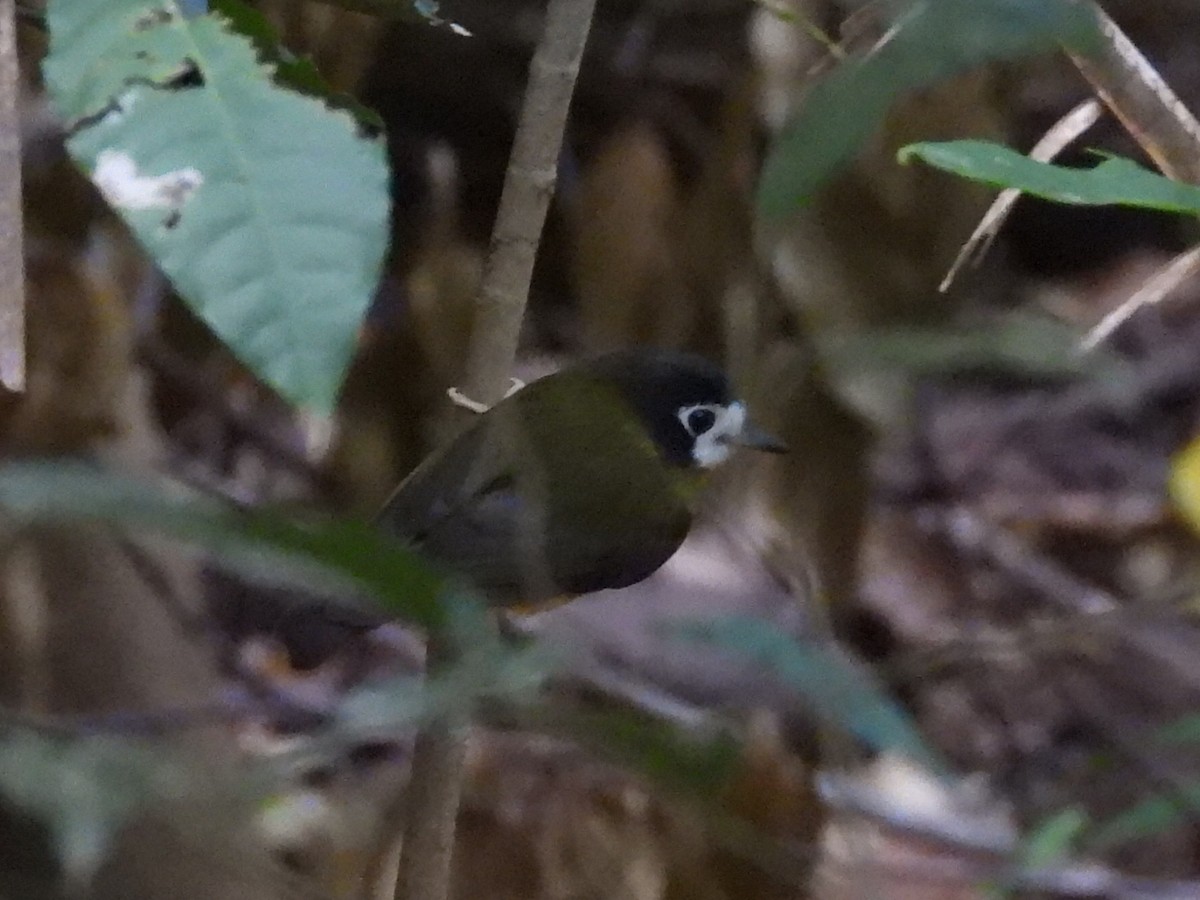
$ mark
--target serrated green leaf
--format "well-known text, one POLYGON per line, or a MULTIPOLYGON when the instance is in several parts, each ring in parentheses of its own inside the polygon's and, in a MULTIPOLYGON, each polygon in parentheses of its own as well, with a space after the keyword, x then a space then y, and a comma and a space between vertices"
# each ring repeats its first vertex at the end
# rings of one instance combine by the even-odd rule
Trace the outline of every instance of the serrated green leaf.
POLYGON ((757 195, 758 210, 769 218, 787 215, 809 201, 823 183, 852 158, 862 144, 879 127, 888 108, 902 95, 966 72, 985 63, 1045 52, 1063 43, 1084 51, 1101 40, 1097 20, 1087 5, 1066 0, 911 0, 891 4, 894 12, 888 37, 863 57, 846 60, 812 89, 796 114, 773 144, 761 174, 757 195))
POLYGON ((908 145, 899 151, 898 158, 905 163, 918 159, 936 168, 997 187, 1011 188, 1052 201, 1077 205, 1120 205, 1155 209, 1172 213, 1200 215, 1200 188, 1171 180, 1150 171, 1127 159, 1116 157, 1107 158, 1091 169, 1072 168, 1036 161, 1009 148, 986 141, 963 140, 908 145))
POLYGON ((382 133, 385 124, 380 116, 348 94, 334 91, 323 78, 310 56, 294 54, 281 44, 276 30, 261 12, 241 0, 213 0, 212 9, 225 18, 232 29, 251 40, 261 59, 268 61, 274 68, 276 82, 310 96, 321 99, 333 108, 346 110, 354 116, 361 126, 373 133, 382 133))
POLYGON ((257 375, 294 403, 324 411, 331 409, 353 350, 360 322, 374 292, 386 244, 388 217, 388 171, 382 143, 362 136, 352 116, 276 85, 248 39, 230 32, 219 14, 185 18, 174 0, 108 0, 51 0, 46 11, 51 40, 43 72, 57 109, 72 125, 67 147, 195 311, 257 375))
MULTIPOLYGON (((166 492, 136 480, 73 462, 37 462, 0 465, 0 510, 16 521, 96 521, 148 529, 195 543, 235 565, 252 569, 257 576, 314 590, 351 588, 371 594, 388 614, 411 621, 434 632, 452 626, 442 599, 446 582, 414 553, 367 523, 347 522, 296 523, 269 512, 242 512, 205 499, 166 492)), ((470 607, 482 617, 479 603, 470 607)))
POLYGON ((747 617, 733 616, 709 621, 689 623, 677 631, 679 637, 708 644, 757 663, 800 691, 815 713, 826 723, 856 737, 873 749, 895 751, 939 774, 947 773, 948 766, 920 735, 910 717, 886 693, 865 668, 833 649, 797 643, 771 622, 747 617))

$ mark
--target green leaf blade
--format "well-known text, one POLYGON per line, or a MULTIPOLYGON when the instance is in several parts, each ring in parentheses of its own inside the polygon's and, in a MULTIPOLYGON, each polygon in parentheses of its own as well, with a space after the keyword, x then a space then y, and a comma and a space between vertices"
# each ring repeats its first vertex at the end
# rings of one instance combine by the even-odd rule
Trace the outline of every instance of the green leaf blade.
POLYGON ((185 19, 173 2, 156 7, 132 0, 97 5, 77 0, 53 0, 46 15, 53 39, 44 72, 60 111, 76 125, 67 147, 192 307, 247 366, 291 402, 320 411, 331 410, 353 352, 360 323, 375 290, 386 246, 389 212, 388 169, 382 142, 361 136, 355 117, 313 98, 277 87, 248 38, 228 32, 224 18, 214 15, 185 19))
POLYGON ((1044 199, 1075 205, 1118 205, 1147 208, 1179 214, 1200 215, 1200 188, 1170 180, 1123 158, 1107 158, 1091 169, 1071 168, 1037 161, 1003 146, 984 141, 963 140, 912 144, 902 148, 898 155, 901 162, 908 163, 915 159, 934 167, 972 180, 1003 188, 1013 188, 1044 199))
POLYGON ((877 130, 890 106, 905 95, 988 63, 1045 52, 1063 44, 1083 51, 1101 40, 1097 19, 1087 5, 1062 0, 911 0, 895 4, 889 36, 864 56, 844 62, 815 86, 772 146, 760 176, 756 204, 760 213, 769 219, 788 215, 811 200, 822 184, 852 158, 862 144, 877 130))
POLYGON ((22 523, 77 521, 98 522, 146 529, 199 545, 230 562, 279 582, 313 590, 356 588, 370 593, 381 605, 382 611, 439 633, 450 625, 443 600, 447 581, 415 553, 364 522, 325 522, 301 525, 267 512, 244 513, 202 498, 157 489, 146 483, 79 463, 50 461, 11 463, 0 466, 0 511, 22 523))

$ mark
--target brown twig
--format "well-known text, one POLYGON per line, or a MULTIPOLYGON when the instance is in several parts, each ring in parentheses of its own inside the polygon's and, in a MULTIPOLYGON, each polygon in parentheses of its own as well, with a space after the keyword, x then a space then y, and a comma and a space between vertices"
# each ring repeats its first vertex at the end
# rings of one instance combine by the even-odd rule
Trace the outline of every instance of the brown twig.
POLYGON ((485 403, 494 403, 504 395, 518 343, 538 244, 556 182, 558 163, 567 115, 596 0, 551 0, 547 10, 544 34, 531 63, 529 78, 484 271, 462 389, 468 396, 485 403))
POLYGON ((1071 59, 1095 91, 1164 174, 1179 181, 1200 185, 1200 123, 1125 34, 1096 3, 1090 3, 1099 21, 1104 40, 1101 46, 1087 55, 1068 51, 1071 59))
MULTIPOLYGON (((944 510, 932 508, 921 511, 917 519, 923 529, 942 535, 958 550, 985 560, 1018 583, 1038 593, 1065 614, 1095 621, 1118 616, 1129 604, 1103 588, 1075 575, 1049 558, 1036 552, 1015 534, 988 521, 965 507, 944 510)), ((1120 638, 1128 652, 1136 652, 1171 671, 1177 680, 1192 690, 1200 690, 1200 664, 1196 661, 1185 632, 1146 632, 1136 627, 1122 630, 1120 638)))
MULTIPOLYGON (((549 0, 543 34, 534 55, 480 289, 462 389, 466 395, 487 405, 503 398, 516 355, 538 245, 556 180, 558 163, 569 107, 594 11, 595 0, 549 0)), ((417 736, 403 816, 405 820, 395 900, 443 900, 448 896, 455 827, 465 769, 467 734, 465 722, 445 721, 430 723, 417 736)), ((454 662, 453 648, 430 648, 430 670, 454 662)))
MULTIPOLYGON (((938 287, 941 292, 946 292, 963 267, 968 263, 977 264, 988 251, 1000 228, 1021 195, 1021 191, 1014 188, 1007 188, 998 195, 960 250, 948 272, 938 287)), ((1089 98, 1066 114, 1041 138, 1029 153, 1029 158, 1043 162, 1048 162, 1056 157, 1061 151, 1091 127, 1100 118, 1101 106, 1095 99, 1089 98)))
POLYGON ((1182 285, 1190 281, 1200 270, 1200 247, 1194 247, 1175 257, 1155 273, 1132 295, 1104 317, 1085 337, 1081 344, 1082 351, 1091 351, 1101 344, 1142 307, 1157 304, 1169 298, 1182 285))
POLYGON ((0 0, 0 174, 0 243, 0 385, 10 391, 18 392, 24 390, 26 373, 23 227, 19 102, 20 78, 16 42, 16 8, 14 0, 0 0))

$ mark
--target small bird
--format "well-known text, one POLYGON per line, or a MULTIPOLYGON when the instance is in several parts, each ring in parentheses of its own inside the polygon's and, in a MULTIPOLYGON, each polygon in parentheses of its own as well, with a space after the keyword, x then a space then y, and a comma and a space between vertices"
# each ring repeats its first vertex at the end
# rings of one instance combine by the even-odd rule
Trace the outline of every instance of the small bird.
POLYGON ((692 522, 695 496, 707 473, 727 460, 736 445, 784 453, 782 444, 749 422, 745 405, 733 396, 728 379, 718 367, 698 356, 672 351, 643 349, 616 352, 571 366, 523 387, 482 414, 456 439, 422 463, 401 483, 380 514, 380 525, 437 564, 469 581, 494 605, 532 611, 585 593, 631 585, 648 577, 670 558, 684 540, 692 522))

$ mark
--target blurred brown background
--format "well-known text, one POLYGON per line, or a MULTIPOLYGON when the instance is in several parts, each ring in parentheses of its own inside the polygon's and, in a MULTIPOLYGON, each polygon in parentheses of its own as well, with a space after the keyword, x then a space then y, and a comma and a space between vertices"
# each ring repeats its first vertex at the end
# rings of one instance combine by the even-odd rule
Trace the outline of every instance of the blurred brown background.
MULTIPOLYGON (((1170 510, 1165 487, 1171 457, 1195 432, 1200 404, 1200 285, 1188 283, 1167 304, 1141 311, 1114 335, 1096 367, 1054 368, 1076 340, 1196 236, 1187 220, 1144 211, 1062 207, 1022 199, 986 261, 941 295, 936 286, 991 199, 991 192, 895 159, 896 148, 913 141, 983 136, 1026 150, 1089 90, 1065 57, 986 68, 906 99, 849 168, 786 223, 757 222, 751 199, 765 149, 828 55, 800 25, 740 0, 601 0, 587 52, 536 272, 518 373, 532 377, 574 357, 634 343, 689 348, 723 361, 792 453, 779 460, 744 460, 713 490, 703 525, 677 558, 646 584, 539 616, 530 626, 569 652, 577 672, 673 714, 719 712, 746 734, 744 777, 723 805, 808 856, 802 873, 758 859, 694 809, 578 749, 519 734, 479 733, 457 871, 461 898, 983 897, 968 877, 914 878, 945 852, 832 822, 813 792, 813 771, 853 761, 813 723, 803 699, 759 670, 663 641, 662 622, 729 611, 758 613, 803 640, 836 640, 873 666, 960 771, 986 773, 993 811, 1023 831, 1076 804, 1100 821, 1151 795, 1176 796, 1200 775, 1195 748, 1156 743, 1156 730, 1194 712, 1200 692, 1200 637, 1194 623, 1195 540, 1170 510), (1034 349, 1017 363, 1003 341, 1034 349)), ((0 406, 6 455, 82 453, 167 473, 237 501, 370 513, 431 446, 432 422, 460 375, 472 304, 542 7, 524 0, 442 3, 441 14, 473 33, 379 21, 312 2, 262 2, 291 49, 311 53, 325 77, 384 116, 393 168, 393 245, 334 421, 300 421, 249 377, 182 306, 68 162, 36 82, 42 35, 24 30, 30 389, 0 406)), ((219 694, 227 682, 203 633, 211 623, 195 562, 167 549, 77 526, 6 534, 0 692, 9 706, 36 712, 102 712, 178 704, 219 694)), ((400 750, 316 778, 322 813, 304 834, 234 842, 150 827, 106 868, 97 897, 359 896, 382 784, 394 782, 400 750)), ((1200 9, 1182 2, 1104 4, 1188 105, 1200 106, 1200 9)), ((315 654, 315 672, 267 672, 333 692, 366 673, 399 665, 396 634, 352 629, 315 654)), ((1122 843, 1106 857, 1132 873, 1196 877, 1200 851, 1194 813, 1184 801, 1174 826, 1153 839, 1122 843)), ((286 650, 288 614, 252 598, 220 622, 252 661, 286 650)), ((1088 147, 1139 156, 1118 124, 1106 116, 1063 159, 1085 165, 1088 147)), ((836 2, 790 0, 793 13, 838 39, 850 10, 836 2)), ((204 753, 234 766, 247 735, 215 728, 204 753)))

